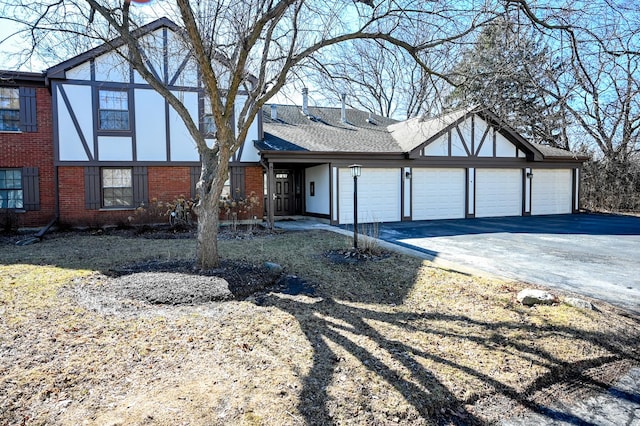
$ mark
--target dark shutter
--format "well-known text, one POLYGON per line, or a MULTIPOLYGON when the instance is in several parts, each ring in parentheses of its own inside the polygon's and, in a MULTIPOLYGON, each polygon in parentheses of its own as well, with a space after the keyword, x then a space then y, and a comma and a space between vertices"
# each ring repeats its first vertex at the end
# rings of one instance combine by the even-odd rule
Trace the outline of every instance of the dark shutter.
POLYGON ((26 167, 22 169, 23 204, 25 210, 40 210, 39 195, 39 170, 35 167, 26 167))
POLYGON ((245 167, 231 167, 231 184, 232 198, 236 199, 239 198, 245 198, 245 167))
POLYGON ((85 208, 89 210, 96 210, 101 208, 101 190, 100 167, 91 166, 89 167, 85 167, 84 171, 85 177, 85 208))
POLYGON ((36 100, 36 89, 31 87, 21 87, 19 90, 20 116, 20 130, 24 132, 37 132, 36 100))
POLYGON ((134 207, 138 207, 142 205, 148 206, 148 180, 147 167, 140 166, 138 167, 133 167, 133 197, 134 207))
POLYGON ((190 167, 190 178, 191 198, 195 198, 197 194, 196 191, 196 185, 200 178, 202 168, 200 167, 202 166, 194 166, 190 167))

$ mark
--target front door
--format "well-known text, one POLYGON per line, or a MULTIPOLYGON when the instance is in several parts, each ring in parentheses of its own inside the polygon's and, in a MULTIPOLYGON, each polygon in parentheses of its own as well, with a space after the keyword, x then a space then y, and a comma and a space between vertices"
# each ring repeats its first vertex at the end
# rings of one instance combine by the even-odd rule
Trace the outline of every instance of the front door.
POLYGON ((293 173, 289 170, 275 170, 275 198, 274 202, 275 206, 275 215, 283 216, 286 215, 292 215, 294 206, 292 201, 293 191, 293 173))

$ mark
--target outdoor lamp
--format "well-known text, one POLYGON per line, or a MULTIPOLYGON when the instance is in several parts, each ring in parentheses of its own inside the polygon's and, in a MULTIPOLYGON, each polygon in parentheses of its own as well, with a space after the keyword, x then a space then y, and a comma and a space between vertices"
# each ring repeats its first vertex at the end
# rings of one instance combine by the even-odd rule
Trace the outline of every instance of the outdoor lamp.
POLYGON ((354 180, 354 249, 357 250, 358 248, 358 234, 357 230, 358 226, 357 201, 357 179, 361 174, 361 165, 357 164, 349 165, 350 171, 351 169, 351 174, 354 180))

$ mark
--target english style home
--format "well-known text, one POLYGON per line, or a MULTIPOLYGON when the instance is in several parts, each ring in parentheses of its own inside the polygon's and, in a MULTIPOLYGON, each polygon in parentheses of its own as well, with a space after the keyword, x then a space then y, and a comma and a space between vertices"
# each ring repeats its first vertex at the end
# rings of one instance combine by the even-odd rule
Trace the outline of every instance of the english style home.
MULTIPOLYGON (((562 214, 578 211, 580 168, 585 157, 525 140, 490 111, 476 108, 458 110, 436 118, 416 118, 400 122, 340 106, 336 108, 310 107, 304 90, 301 105, 266 105, 252 126, 244 144, 232 158, 229 188, 233 196, 244 197, 251 193, 262 195, 258 209, 268 219, 297 215, 318 216, 338 225, 353 222, 353 184, 348 165, 361 164, 363 172, 358 181, 359 222, 377 222, 503 216, 562 214)), ((40 226, 54 219, 66 224, 92 226, 125 222, 135 208, 154 199, 170 201, 182 195, 193 195, 200 168, 198 151, 174 109, 113 51, 113 44, 100 46, 39 73, 0 71, 0 209, 16 210, 22 226, 40 226)), ((198 70, 186 53, 168 54, 175 36, 176 26, 165 17, 146 25, 141 34, 154 49, 146 52, 151 70, 181 99, 212 144, 210 110, 198 77, 198 70)))

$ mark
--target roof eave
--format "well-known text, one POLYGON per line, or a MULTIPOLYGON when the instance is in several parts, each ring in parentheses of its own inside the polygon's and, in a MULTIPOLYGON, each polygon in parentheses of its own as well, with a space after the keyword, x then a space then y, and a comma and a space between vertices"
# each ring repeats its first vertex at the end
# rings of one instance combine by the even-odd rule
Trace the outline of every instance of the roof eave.
MULTIPOLYGON (((116 38, 106 42, 81 54, 67 60, 50 68, 45 71, 46 77, 50 79, 62 79, 66 78, 66 71, 78 65, 112 50, 119 48, 125 44, 121 37, 116 38)), ((138 28, 132 32, 132 35, 137 38, 162 28, 168 28, 177 32, 181 31, 180 27, 168 18, 162 17, 138 28)))

